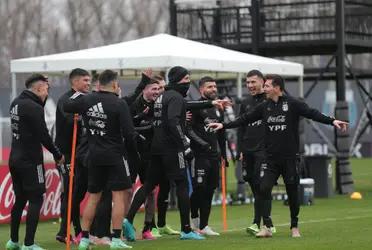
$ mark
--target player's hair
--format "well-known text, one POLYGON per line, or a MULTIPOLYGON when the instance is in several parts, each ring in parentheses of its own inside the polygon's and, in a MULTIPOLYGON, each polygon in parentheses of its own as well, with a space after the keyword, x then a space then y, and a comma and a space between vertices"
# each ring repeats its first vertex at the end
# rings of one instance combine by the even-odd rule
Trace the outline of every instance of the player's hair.
POLYGON ((283 91, 284 91, 285 87, 284 79, 279 75, 275 74, 270 74, 266 75, 266 80, 271 80, 273 87, 278 86, 279 86, 280 90, 283 91))
POLYGON ((70 72, 69 77, 70 82, 72 82, 73 79, 77 77, 90 76, 89 72, 83 69, 79 68, 76 68, 74 69, 70 72))
POLYGON ((202 87, 205 83, 210 82, 215 82, 215 81, 212 77, 208 76, 205 76, 201 78, 199 82, 199 87, 202 87))
POLYGON ((29 77, 26 79, 25 83, 25 87, 28 89, 30 89, 36 82, 41 81, 49 83, 48 82, 48 77, 38 73, 35 73, 33 74, 29 77))
POLYGON ((257 70, 252 70, 248 72, 246 76, 246 77, 250 77, 257 76, 262 79, 265 80, 265 78, 261 71, 257 70))
POLYGON ((106 86, 112 82, 118 79, 118 73, 111 70, 105 70, 100 74, 98 78, 100 85, 105 86, 106 86))

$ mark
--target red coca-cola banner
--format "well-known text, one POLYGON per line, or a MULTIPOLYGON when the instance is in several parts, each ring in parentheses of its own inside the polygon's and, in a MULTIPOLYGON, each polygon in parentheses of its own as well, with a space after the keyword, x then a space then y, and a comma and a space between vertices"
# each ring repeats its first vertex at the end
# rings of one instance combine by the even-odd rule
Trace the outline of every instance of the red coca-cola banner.
MULTIPOLYGON (((58 218, 60 214, 60 196, 62 191, 62 187, 57 169, 55 168, 55 164, 51 163, 45 165, 45 183, 47 191, 44 195, 44 200, 43 205, 41 209, 40 216, 41 220, 45 220, 54 218, 58 218)), ((13 189, 12 180, 9 170, 7 165, 0 165, 0 224, 10 223, 11 211, 12 207, 15 201, 15 197, 13 189)), ((138 178, 133 188, 134 193, 138 190, 141 184, 138 178)), ((22 220, 25 220, 27 213, 27 205, 22 215, 22 220)), ((86 198, 81 204, 81 210, 82 212, 85 206, 86 198)))
MULTIPOLYGON (((57 169, 56 169, 54 164, 45 164, 45 183, 47 190, 44 196, 44 200, 43 205, 41 209, 40 215, 42 220, 54 218, 58 217, 60 213, 60 196, 62 188, 57 169)), ((0 224, 9 223, 11 214, 11 209, 15 201, 15 197, 13 189, 12 180, 9 170, 8 166, 0 166, 0 224)), ((24 211, 23 210, 22 220, 24 220, 27 213, 27 205, 24 211)))

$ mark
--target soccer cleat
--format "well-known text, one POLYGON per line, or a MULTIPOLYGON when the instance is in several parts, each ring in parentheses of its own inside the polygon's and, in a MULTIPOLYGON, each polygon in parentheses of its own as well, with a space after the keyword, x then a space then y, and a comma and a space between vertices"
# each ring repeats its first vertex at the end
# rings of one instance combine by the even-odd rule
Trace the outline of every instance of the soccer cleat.
MULTIPOLYGON (((67 240, 67 236, 63 235, 61 235, 57 234, 55 239, 61 243, 62 243, 66 244, 67 240)), ((74 242, 74 238, 70 235, 70 242, 74 242)))
POLYGON ((159 233, 159 232, 158 228, 154 227, 154 229, 153 227, 151 231, 152 235, 156 238, 159 238, 163 236, 159 233))
POLYGON ((273 227, 270 227, 271 232, 274 234, 278 231, 276 230, 275 226, 271 226, 273 227))
POLYGON ((198 217, 194 218, 192 218, 191 221, 191 227, 194 231, 195 230, 199 229, 200 222, 200 218, 198 217))
POLYGON ((21 249, 22 250, 46 250, 44 249, 39 246, 35 244, 34 244, 30 246, 27 246, 23 245, 21 249))
POLYGON ((294 227, 291 229, 291 237, 293 238, 297 238, 301 237, 299 229, 300 228, 294 227))
POLYGON ((105 237, 99 238, 97 237, 95 240, 95 245, 110 245, 111 243, 111 241, 109 237, 105 237))
POLYGON ((180 235, 180 232, 172 229, 170 226, 166 225, 163 227, 158 227, 159 233, 163 235, 163 234, 170 235, 180 235))
POLYGON ((135 230, 132 224, 126 219, 124 219, 122 226, 124 234, 125 238, 126 236, 127 241, 132 241, 132 242, 136 240, 135 230))
POLYGON ((77 245, 80 243, 82 236, 82 232, 81 232, 74 238, 73 242, 76 246, 77 245))
POLYGON ((208 226, 204 227, 200 232, 202 235, 213 236, 219 236, 220 234, 214 231, 208 226))
POLYGON ((203 240, 206 238, 202 236, 198 233, 191 231, 189 233, 181 232, 180 235, 180 239, 183 240, 203 240))
POLYGON ((8 250, 20 250, 21 248, 20 244, 18 242, 14 242, 11 240, 9 240, 6 244, 5 249, 8 250))
POLYGON ((246 232, 254 236, 260 231, 260 229, 258 225, 254 223, 255 224, 253 224, 247 228, 246 227, 246 232))
POLYGON ((267 238, 272 237, 272 233, 269 227, 268 229, 266 226, 262 226, 261 230, 256 234, 256 237, 259 238, 267 238))
POLYGON ((78 248, 78 250, 87 250, 89 249, 90 241, 88 238, 83 238, 85 237, 81 238, 78 248))
POLYGON ((142 232, 142 239, 145 240, 154 240, 156 239, 152 234, 150 230, 145 230, 147 231, 142 232))
POLYGON ((110 249, 128 249, 133 247, 128 245, 125 242, 118 238, 112 238, 111 244, 110 245, 110 249))

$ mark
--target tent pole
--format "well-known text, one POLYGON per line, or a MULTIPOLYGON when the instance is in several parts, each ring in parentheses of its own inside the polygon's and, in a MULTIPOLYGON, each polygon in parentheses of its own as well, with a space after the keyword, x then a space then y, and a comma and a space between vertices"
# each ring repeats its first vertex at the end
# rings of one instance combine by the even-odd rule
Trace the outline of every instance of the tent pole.
POLYGON ((12 73, 11 76, 11 101, 15 99, 17 94, 16 83, 16 73, 12 73))
POLYGON ((299 76, 298 82, 299 80, 299 97, 303 98, 304 96, 304 87, 303 76, 299 76))
POLYGON ((242 97, 242 73, 239 72, 237 76, 237 98, 241 99, 242 97))

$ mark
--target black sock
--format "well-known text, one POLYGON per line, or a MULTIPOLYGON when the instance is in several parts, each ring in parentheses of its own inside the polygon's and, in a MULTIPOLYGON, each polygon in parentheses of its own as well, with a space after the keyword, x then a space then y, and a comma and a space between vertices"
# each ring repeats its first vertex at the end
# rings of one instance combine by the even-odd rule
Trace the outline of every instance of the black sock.
POLYGON ((17 195, 19 196, 16 196, 16 200, 11 211, 11 232, 10 237, 13 242, 18 242, 19 240, 19 227, 23 210, 27 202, 27 201, 25 197, 21 195, 17 195))
POLYGON ((120 238, 121 234, 121 231, 123 230, 119 229, 113 229, 113 237, 116 238, 120 238))
POLYGON ((153 216, 151 223, 151 229, 154 228, 156 228, 155 218, 153 216))
POLYGON ((144 225, 143 231, 141 232, 144 232, 152 229, 152 222, 145 222, 144 225))
POLYGON ((42 207, 43 200, 43 196, 41 195, 35 195, 29 199, 29 204, 26 221, 26 232, 24 244, 27 246, 30 246, 34 244, 34 239, 38 224, 40 212, 41 207, 42 207))

